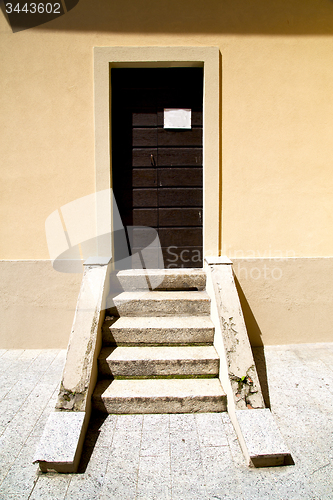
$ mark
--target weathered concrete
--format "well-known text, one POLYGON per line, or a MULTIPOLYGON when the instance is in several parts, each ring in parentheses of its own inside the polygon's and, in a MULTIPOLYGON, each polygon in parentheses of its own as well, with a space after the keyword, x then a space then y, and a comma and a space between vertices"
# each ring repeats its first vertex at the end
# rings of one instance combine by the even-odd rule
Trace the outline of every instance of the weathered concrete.
POLYGON ((218 379, 163 379, 141 380, 115 380, 111 382, 107 380, 98 383, 93 397, 94 401, 94 405, 97 410, 109 413, 124 413, 128 414, 139 413, 165 413, 208 412, 218 412, 225 411, 227 405, 226 396, 218 379))
POLYGON ((89 422, 91 410, 91 398, 97 379, 97 358, 101 348, 102 340, 101 326, 104 319, 106 300, 108 293, 108 279, 109 265, 86 265, 82 280, 71 334, 68 347, 66 360, 56 406, 57 411, 50 419, 40 443, 40 453, 36 455, 35 461, 39 461, 41 469, 51 468, 59 472, 74 472, 78 465, 85 435, 89 422), (62 437, 60 441, 63 447, 71 450, 70 454, 61 456, 58 443, 60 434, 62 437), (68 423, 74 427, 70 433, 66 433, 66 427, 68 423), (65 409, 67 417, 58 417, 65 409), (78 417, 73 416, 73 412, 78 412, 78 417))
POLYGON ((277 426, 269 408, 264 409, 258 409, 250 411, 236 410, 236 417, 240 427, 248 452, 252 465, 256 467, 260 467, 277 466, 290 463, 291 455, 289 450, 277 426))
POLYGON ((166 317, 136 317, 135 319, 131 317, 122 317, 116 320, 107 318, 103 326, 103 340, 104 344, 134 344, 138 345, 143 344, 201 344, 212 344, 214 337, 214 325, 209 316, 189 316, 175 317, 170 316, 166 317))
POLYGON ((98 359, 99 365, 99 371, 103 376, 122 377, 130 377, 134 378, 138 377, 171 376, 183 377, 190 376, 217 376, 219 369, 219 358, 215 349, 213 346, 178 346, 176 347, 129 347, 103 348, 98 359))
POLYGON ((215 340, 218 351, 223 357, 222 359, 226 358, 227 364, 228 375, 232 389, 233 397, 236 409, 255 408, 264 408, 265 406, 257 373, 251 349, 237 291, 235 284, 231 265, 226 264, 209 266, 210 277, 212 283, 215 302, 216 303, 219 325, 219 330, 222 334, 222 338, 216 335, 215 340))
POLYGON ((101 326, 104 319, 104 313, 105 299, 108 293, 107 284, 107 280, 108 266, 86 266, 83 277, 71 334, 67 351, 67 357, 62 380, 57 406, 58 409, 81 411, 85 411, 87 405, 97 377, 97 359, 101 346, 102 341, 101 332, 101 326))
POLYGON ((210 299, 205 291, 160 291, 142 292, 138 291, 136 292, 123 292, 114 298, 114 302, 120 316, 143 316, 192 315, 198 316, 203 315, 208 315, 210 311, 210 299))
POLYGON ((156 290, 172 289, 185 290, 191 289, 204 290, 206 283, 206 273, 201 269, 159 269, 155 270, 151 269, 139 269, 135 270, 123 270, 118 272, 117 276, 122 286, 125 291, 130 291, 142 289, 145 290, 151 289, 156 290))
MULTIPOLYGON (((245 458, 249 465, 257 467, 280 465, 291 459, 290 453, 286 446, 269 410, 266 411, 263 397, 244 320, 238 295, 233 276, 232 268, 230 263, 209 264, 207 280, 208 289, 212 298, 212 318, 216 328, 214 344, 221 359, 220 370, 220 378, 228 398, 228 412, 238 437, 245 458)), ((215 262, 211 258, 210 262, 215 262)))

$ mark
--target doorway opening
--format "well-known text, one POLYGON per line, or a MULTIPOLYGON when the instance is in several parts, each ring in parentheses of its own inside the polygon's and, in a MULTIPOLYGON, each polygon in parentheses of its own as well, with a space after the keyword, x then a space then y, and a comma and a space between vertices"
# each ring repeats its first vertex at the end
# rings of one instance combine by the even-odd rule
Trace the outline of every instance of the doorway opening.
MULTIPOLYGON (((159 267, 172 268, 184 268, 203 267, 203 156, 202 152, 203 136, 203 67, 177 67, 175 68, 111 68, 112 95, 111 99, 112 121, 112 181, 113 191, 124 227, 135 227, 129 244, 132 254, 143 249, 147 242, 142 236, 148 226, 158 233, 164 262, 159 262, 159 267)), ((121 258, 115 245, 115 261, 121 258)))

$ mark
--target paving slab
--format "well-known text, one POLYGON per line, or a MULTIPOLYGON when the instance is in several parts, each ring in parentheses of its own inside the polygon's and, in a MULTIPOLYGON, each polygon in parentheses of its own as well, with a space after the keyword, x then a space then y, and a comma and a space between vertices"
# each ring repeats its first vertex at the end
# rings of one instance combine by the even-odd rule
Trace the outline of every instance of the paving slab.
POLYGON ((142 500, 171 500, 171 476, 170 453, 153 456, 140 456, 140 462, 138 474, 137 494, 135 498, 142 500))
POLYGON ((40 474, 37 476, 37 480, 29 500, 45 500, 49 499, 64 500, 69 485, 71 480, 71 476, 69 475, 40 474))
POLYGON ((208 496, 210 498, 220 498, 224 500, 240 500, 241 482, 240 474, 235 471, 232 460, 231 453, 229 446, 205 446, 201 448, 201 454, 206 487, 208 496))
POLYGON ((170 417, 171 424, 170 429, 171 472, 172 476, 172 499, 206 499, 207 497, 204 473, 199 439, 194 418, 189 419, 192 425, 188 425, 187 418, 187 414, 181 418, 176 418, 170 417), (174 424, 181 423, 180 427, 174 424))
MULTIPOLYGON (((53 498, 57 500, 133 499, 154 498, 188 499, 277 500, 333 500, 333 438, 332 395, 328 390, 325 402, 312 393, 297 390, 294 379, 288 375, 291 368, 293 374, 304 372, 319 385, 322 375, 321 354, 324 360, 328 347, 316 345, 313 350, 308 346, 280 346, 264 347, 268 387, 272 413, 279 426, 282 435, 293 455, 295 465, 267 468, 251 469, 246 465, 228 414, 191 414, 111 415, 93 418, 87 434, 84 456, 78 473, 68 475, 39 473, 37 465, 31 463, 39 437, 37 430, 39 420, 53 410, 49 399, 41 413, 34 416, 32 411, 24 414, 30 418, 28 423, 30 434, 18 428, 24 426, 24 422, 18 418, 0 439, 0 500, 32 500, 53 498), (215 438, 216 447, 207 429, 218 430, 219 426, 216 416, 220 417, 227 440, 227 445, 215 438), (171 478, 167 472, 168 455, 170 459, 171 478), (156 480, 160 469, 163 475, 159 485, 156 480), (278 383, 281 375, 284 383, 278 383)), ((50 399, 54 393, 53 389, 56 379, 50 386, 50 399)), ((0 386, 4 380, 5 371, 0 373, 0 386)), ((332 384, 333 378, 326 374, 328 383, 332 384)))
MULTIPOLYGON (((100 500, 108 500, 111 498, 115 500, 132 499, 136 497, 137 484, 138 480, 139 463, 141 436, 141 430, 134 430, 141 419, 126 419, 129 424, 130 432, 121 432, 115 434, 112 443, 109 455, 108 463, 103 485, 101 489, 100 500)), ((125 423, 120 421, 120 428, 125 423)))
POLYGON ((227 437, 220 413, 203 413, 201 414, 195 414, 195 420, 196 424, 199 438, 201 446, 205 447, 228 446, 228 442, 227 437))
POLYGON ((96 500, 99 498, 102 486, 103 486, 107 467, 109 458, 109 453, 102 447, 92 447, 86 446, 81 459, 80 469, 77 474, 71 475, 71 480, 66 493, 66 500, 96 500))
POLYGON ((33 453, 38 441, 38 438, 32 438, 27 440, 25 444, 22 447, 14 463, 10 468, 0 486, 0 500, 26 500, 28 499, 36 481, 37 481, 36 467, 32 462, 33 453))
POLYGON ((170 416, 167 414, 152 414, 150 415, 144 415, 143 419, 142 438, 140 454, 140 457, 160 457, 158 456, 168 457, 170 450, 170 442, 169 438, 170 432, 170 416))

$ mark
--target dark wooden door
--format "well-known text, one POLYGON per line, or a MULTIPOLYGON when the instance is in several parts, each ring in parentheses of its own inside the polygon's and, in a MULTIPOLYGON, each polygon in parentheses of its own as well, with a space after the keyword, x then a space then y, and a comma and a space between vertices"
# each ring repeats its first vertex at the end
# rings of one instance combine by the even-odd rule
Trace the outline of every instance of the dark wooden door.
MULTIPOLYGON (((202 126, 203 72, 200 68, 120 69, 111 69, 112 95, 112 173, 114 194, 124 226, 147 226, 157 229, 162 249, 165 267, 202 267, 202 126), (186 108, 191 110, 191 129, 164 129, 164 108, 186 108)), ((140 249, 140 230, 132 242, 132 253, 140 249)))

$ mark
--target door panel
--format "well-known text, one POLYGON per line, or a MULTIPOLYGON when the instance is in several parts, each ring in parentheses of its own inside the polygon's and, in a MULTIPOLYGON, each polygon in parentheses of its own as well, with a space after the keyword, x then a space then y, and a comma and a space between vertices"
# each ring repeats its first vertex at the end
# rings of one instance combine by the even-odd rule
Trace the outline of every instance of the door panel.
POLYGON ((133 188, 138 187, 156 187, 157 185, 157 170, 152 168, 148 169, 149 168, 133 168, 132 173, 132 182, 133 188))
POLYGON ((133 111, 132 114, 132 123, 133 127, 157 127, 157 123, 158 117, 156 112, 151 112, 148 108, 146 111, 143 107, 143 109, 141 112, 137 112, 133 111))
POLYGON ((140 189, 133 189, 133 207, 157 207, 158 205, 157 193, 157 189, 147 189, 144 188, 140 189))
POLYGON ((168 245, 182 246, 185 242, 187 246, 199 246, 202 242, 202 233, 200 228, 191 228, 186 227, 182 228, 173 228, 171 232, 168 228, 159 228, 159 236, 162 248, 168 245))
POLYGON ((202 165, 202 148, 162 148, 164 147, 158 149, 158 162, 159 166, 197 166, 202 165))
POLYGON ((159 213, 158 209, 154 209, 152 208, 144 209, 137 208, 133 209, 133 225, 136 226, 146 226, 158 228, 158 221, 159 213))
POLYGON ((193 226, 200 226, 202 219, 202 209, 198 208, 159 208, 158 211, 159 223, 162 227, 193 226))
POLYGON ((183 130, 180 135, 179 131, 169 130, 161 128, 157 129, 158 139, 158 147, 167 146, 202 146, 202 132, 201 128, 193 128, 190 130, 183 130))
POLYGON ((159 191, 159 206, 164 207, 187 207, 202 206, 202 188, 166 188, 159 191))
POLYGON ((164 187, 173 186, 202 186, 202 168, 190 168, 184 167, 180 168, 175 167, 171 168, 159 168, 159 186, 166 186, 164 187))
POLYGON ((188 246, 185 247, 169 245, 168 247, 162 247, 162 251, 164 262, 167 262, 169 268, 176 267, 180 267, 179 263, 180 261, 184 267, 202 268, 202 246, 195 247, 195 246, 190 247, 188 246))
POLYGON ((184 130, 180 135, 179 131, 168 130, 160 128, 146 127, 137 127, 133 128, 132 141, 132 145, 135 147, 143 147, 156 146, 156 144, 160 147, 166 146, 170 147, 175 146, 202 146, 202 132, 201 128, 194 128, 190 130, 184 130))
MULTIPOLYGON (((146 247, 144 226, 155 228, 159 235, 166 267, 202 267, 202 122, 203 74, 201 68, 163 68, 159 69, 111 69, 112 93, 112 172, 114 193, 124 225, 143 226, 133 232, 131 239, 132 252, 142 250, 146 247), (191 129, 163 129, 163 112, 163 108, 191 108, 191 129)), ((122 258, 116 255, 116 259, 122 258)))
POLYGON ((133 128, 132 139, 132 145, 135 147, 146 147, 153 146, 153 147, 157 145, 157 128, 133 128))
POLYGON ((157 157, 157 148, 144 148, 146 149, 134 148, 132 154, 132 166, 135 167, 151 167, 151 158, 152 154, 156 159, 157 157))

